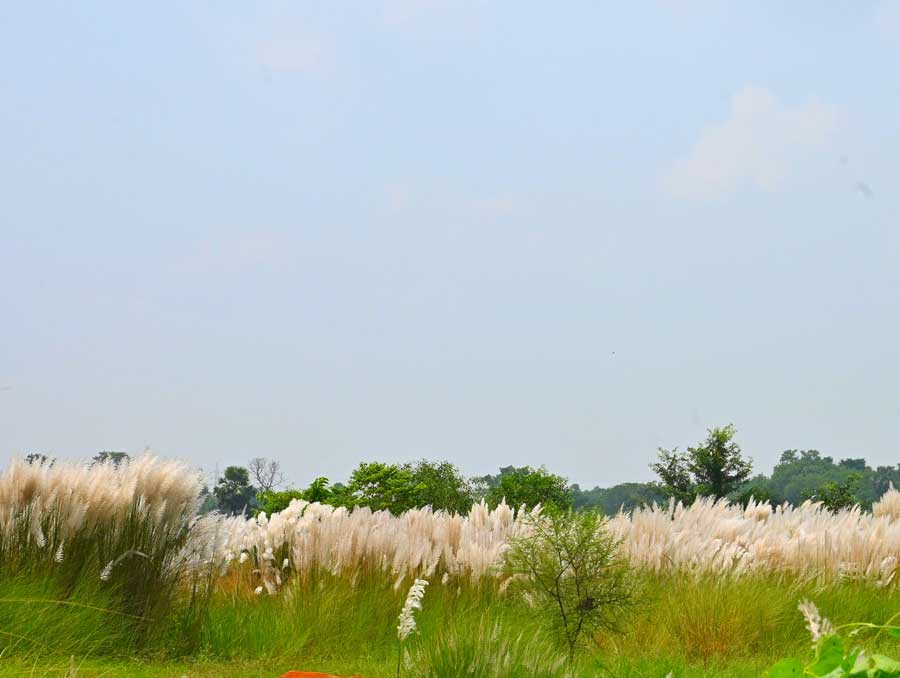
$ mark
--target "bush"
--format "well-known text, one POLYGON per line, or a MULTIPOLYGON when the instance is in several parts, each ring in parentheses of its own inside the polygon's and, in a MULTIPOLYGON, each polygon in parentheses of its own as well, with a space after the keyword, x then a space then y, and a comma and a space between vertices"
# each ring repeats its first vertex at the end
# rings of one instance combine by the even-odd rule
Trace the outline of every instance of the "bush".
POLYGON ((304 500, 304 491, 292 489, 283 491, 268 491, 262 492, 257 495, 258 508, 255 512, 256 515, 263 512, 270 516, 274 513, 285 510, 293 499, 304 500))
POLYGON ((46 594, 41 598, 59 607, 88 609, 85 600, 127 621, 141 637, 169 613, 184 585, 189 584, 196 564, 189 539, 201 492, 199 478, 178 462, 161 462, 148 455, 133 460, 108 458, 89 467, 70 463, 29 463, 13 459, 7 471, 0 476, 0 506, 5 517, 0 526, 0 583, 25 587, 31 582, 40 582, 46 594))
POLYGON ((501 467, 499 476, 486 476, 475 480, 484 487, 484 497, 489 506, 494 507, 504 501, 510 506, 517 508, 524 506, 531 508, 539 505, 561 511, 567 511, 573 507, 573 492, 565 478, 549 472, 544 468, 535 469, 529 466, 521 467, 501 467))
POLYGON ((627 565, 617 552, 619 543, 607 529, 602 518, 594 512, 554 512, 530 517, 531 534, 513 540, 505 559, 506 573, 523 587, 525 593, 543 612, 567 645, 570 659, 585 636, 601 631, 616 631, 621 617, 634 604, 636 596, 636 581, 627 565))

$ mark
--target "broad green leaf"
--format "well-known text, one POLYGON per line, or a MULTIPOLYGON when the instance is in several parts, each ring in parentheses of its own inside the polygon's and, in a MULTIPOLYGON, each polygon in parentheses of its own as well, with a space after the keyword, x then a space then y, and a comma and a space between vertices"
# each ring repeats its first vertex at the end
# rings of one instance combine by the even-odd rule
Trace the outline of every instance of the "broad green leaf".
POLYGON ((825 675, 821 676, 821 678, 847 678, 848 674, 844 668, 839 666, 825 675))
POLYGON ((863 652, 857 651, 856 656, 850 668, 848 669, 850 678, 863 678, 869 675, 869 668, 870 664, 869 659, 863 652))
POLYGON ((900 629, 896 628, 892 628, 888 630, 889 635, 890 635, 895 638, 900 638, 900 629))
POLYGON ((803 667, 801 661, 794 659, 785 659, 772 666, 766 674, 767 678, 802 678, 803 672, 803 667))
POLYGON ((870 664, 869 675, 875 678, 884 678, 900 676, 900 662, 884 655, 873 655, 870 659, 870 664))
POLYGON ((816 658, 813 664, 807 667, 807 671, 814 676, 824 676, 841 666, 844 659, 845 650, 843 640, 834 634, 823 638, 818 642, 816 653, 816 658))
POLYGON ((861 654, 861 648, 855 647, 844 659, 840 666, 844 669, 846 675, 852 675, 854 671, 861 654))

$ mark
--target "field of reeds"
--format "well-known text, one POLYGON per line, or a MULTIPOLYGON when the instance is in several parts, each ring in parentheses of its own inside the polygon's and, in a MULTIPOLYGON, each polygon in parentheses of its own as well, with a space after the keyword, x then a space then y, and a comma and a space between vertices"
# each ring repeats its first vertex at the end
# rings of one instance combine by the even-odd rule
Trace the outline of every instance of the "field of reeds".
MULTIPOLYGON (((807 653, 810 642, 796 604, 810 598, 836 624, 859 621, 885 623, 900 611, 900 590, 896 575, 900 553, 900 492, 891 490, 868 513, 855 509, 832 514, 816 504, 774 507, 751 502, 747 507, 701 499, 690 506, 654 506, 610 517, 606 522, 639 581, 640 599, 617 633, 599 634, 572 663, 529 599, 512 587, 501 565, 511 539, 524 538, 541 511, 475 505, 466 516, 416 509, 398 516, 364 509, 350 510, 296 500, 283 512, 253 517, 197 516, 201 478, 183 464, 145 456, 123 465, 33 464, 14 460, 0 478, 0 675, 45 676, 276 676, 291 668, 379 676, 409 676, 697 676, 759 676, 777 658, 807 653), (416 630, 400 647, 397 634, 398 614, 415 579, 429 581, 415 619, 416 630)), ((894 653, 897 641, 887 633, 860 641, 894 653)))

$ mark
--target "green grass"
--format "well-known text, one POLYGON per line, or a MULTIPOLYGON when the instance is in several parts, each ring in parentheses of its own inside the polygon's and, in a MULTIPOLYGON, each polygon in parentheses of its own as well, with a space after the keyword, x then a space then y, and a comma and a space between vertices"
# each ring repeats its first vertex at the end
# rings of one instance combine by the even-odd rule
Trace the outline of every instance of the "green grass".
MULTIPOLYGON (((323 574, 303 584, 289 585, 280 596, 252 596, 246 586, 220 584, 204 617, 190 616, 182 605, 156 624, 152 638, 135 634, 133 621, 112 611, 97 590, 86 590, 68 599, 71 605, 56 605, 54 586, 17 579, 0 583, 0 676, 65 676, 74 654, 78 678, 109 676, 257 676, 274 677, 291 668, 376 677, 397 675, 396 618, 406 593, 406 585, 395 591, 389 579, 362 575, 354 581, 323 574), (183 639, 190 625, 193 638, 189 643, 183 639)), ((678 677, 756 677, 781 657, 806 655, 811 645, 796 605, 801 599, 811 599, 837 624, 859 621, 885 622, 900 611, 900 591, 850 583, 827 588, 775 578, 757 577, 741 579, 661 575, 644 577, 642 602, 624 622, 620 634, 600 636, 580 657, 573 675, 662 678, 670 671, 678 677)), ((441 585, 437 580, 427 590, 423 610, 418 613, 419 633, 409 641, 403 675, 418 678, 454 678, 464 672, 487 678, 565 675, 558 667, 565 650, 531 608, 516 596, 498 594, 492 586, 441 585)), ((895 638, 860 635, 862 645, 897 656, 900 648, 895 638)))

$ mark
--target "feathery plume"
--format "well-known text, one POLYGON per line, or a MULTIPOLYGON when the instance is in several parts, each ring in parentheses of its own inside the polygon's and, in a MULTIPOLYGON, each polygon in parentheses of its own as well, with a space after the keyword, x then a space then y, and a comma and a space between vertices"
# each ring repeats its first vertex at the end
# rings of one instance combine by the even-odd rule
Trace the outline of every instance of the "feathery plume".
POLYGON ((399 616, 399 623, 397 629, 398 638, 401 642, 406 640, 408 636, 416 631, 416 625, 414 615, 415 611, 422 609, 422 602, 425 592, 425 587, 430 583, 426 580, 420 579, 416 579, 410 589, 403 607, 399 616))
POLYGON ((835 631, 833 624, 828 619, 821 616, 815 604, 809 601, 800 601, 798 608, 804 617, 814 645, 823 637, 833 634, 835 631))

